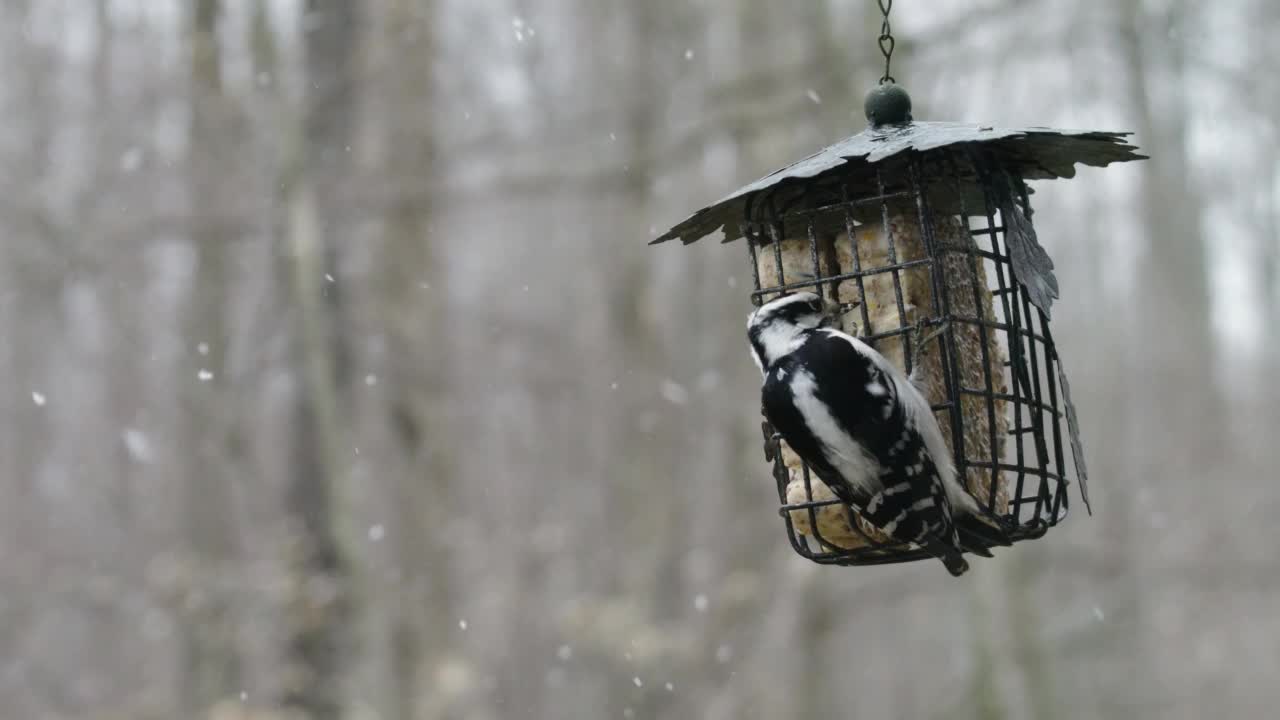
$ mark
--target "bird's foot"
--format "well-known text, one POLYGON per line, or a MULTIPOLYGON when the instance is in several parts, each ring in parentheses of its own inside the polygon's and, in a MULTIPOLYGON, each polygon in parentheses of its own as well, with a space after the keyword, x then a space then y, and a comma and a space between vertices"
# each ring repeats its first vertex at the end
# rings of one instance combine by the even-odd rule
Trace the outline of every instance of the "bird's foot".
POLYGON ((912 333, 911 346, 913 357, 913 368, 918 365, 918 359, 928 355, 928 345, 944 334, 949 328, 949 321, 940 322, 932 330, 928 329, 929 322, 923 318, 916 323, 912 333))

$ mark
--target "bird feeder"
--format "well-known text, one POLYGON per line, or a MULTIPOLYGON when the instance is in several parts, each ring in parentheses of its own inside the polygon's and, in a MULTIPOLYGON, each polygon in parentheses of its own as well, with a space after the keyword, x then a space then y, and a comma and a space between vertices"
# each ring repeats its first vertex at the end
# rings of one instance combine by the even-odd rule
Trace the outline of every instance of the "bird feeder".
MULTIPOLYGON (((1037 538, 1066 517, 1072 484, 1088 508, 1087 471, 1067 378, 1049 325, 1051 305, 1059 293, 1052 262, 1037 240, 1026 181, 1074 177, 1076 163, 1099 167, 1142 158, 1121 132, 1059 130, 1036 127, 1010 128, 912 120, 910 98, 898 85, 880 84, 867 97, 869 128, 744 187, 696 213, 652 242, 680 239, 686 245, 722 229, 725 243, 744 238, 755 286, 750 298, 756 306, 785 293, 807 290, 850 307, 842 329, 863 339, 913 378, 929 400, 967 490, 991 512, 1009 521, 1012 542, 1037 538)), ((842 503, 765 422, 764 441, 790 542, 798 554, 822 564, 857 565, 902 562, 930 557, 919 548, 889 541, 842 503)))

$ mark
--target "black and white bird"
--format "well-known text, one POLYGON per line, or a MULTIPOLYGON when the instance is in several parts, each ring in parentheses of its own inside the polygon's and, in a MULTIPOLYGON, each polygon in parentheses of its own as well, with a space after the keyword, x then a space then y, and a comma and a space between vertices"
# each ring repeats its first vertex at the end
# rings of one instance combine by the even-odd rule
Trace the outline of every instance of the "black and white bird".
POLYGON ((926 398, 908 377, 864 341, 826 326, 840 314, 840 305, 825 302, 814 293, 802 292, 777 298, 756 310, 749 318, 748 334, 754 360, 763 373, 762 410, 768 421, 836 496, 856 509, 868 523, 896 541, 914 544, 942 560, 949 572, 957 577, 969 568, 962 554, 966 550, 989 557, 988 544, 1010 544, 1000 520, 985 511, 960 484, 938 424, 926 398))

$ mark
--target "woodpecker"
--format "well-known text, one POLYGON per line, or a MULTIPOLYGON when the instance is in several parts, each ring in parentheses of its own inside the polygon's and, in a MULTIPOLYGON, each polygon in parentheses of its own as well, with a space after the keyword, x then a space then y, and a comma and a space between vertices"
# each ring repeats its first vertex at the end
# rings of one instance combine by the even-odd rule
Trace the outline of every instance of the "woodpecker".
POLYGON ((954 577, 968 570, 964 550, 989 557, 988 544, 1010 545, 1004 522, 988 512, 960 485, 940 428, 926 398, 907 376, 865 342, 827 326, 838 317, 842 307, 807 291, 775 298, 751 314, 747 329, 753 358, 763 375, 762 412, 782 437, 832 491, 874 527, 896 541, 915 545, 941 560, 954 577))

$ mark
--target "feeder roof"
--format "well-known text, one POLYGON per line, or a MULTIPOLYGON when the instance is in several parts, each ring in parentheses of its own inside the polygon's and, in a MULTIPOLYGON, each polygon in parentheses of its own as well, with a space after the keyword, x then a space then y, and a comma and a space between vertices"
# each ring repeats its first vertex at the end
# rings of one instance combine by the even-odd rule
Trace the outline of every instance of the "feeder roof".
POLYGON ((1040 127, 1004 128, 952 122, 911 122, 898 125, 871 127, 743 187, 717 202, 698 211, 650 243, 655 244, 678 238, 687 245, 722 228, 725 243, 741 237, 739 225, 747 199, 753 194, 784 184, 794 184, 829 175, 867 169, 885 160, 912 151, 921 152, 977 144, 999 156, 1005 168, 1028 180, 1074 177, 1076 163, 1099 167, 1115 162, 1145 159, 1124 139, 1132 133, 1056 129, 1040 127))

